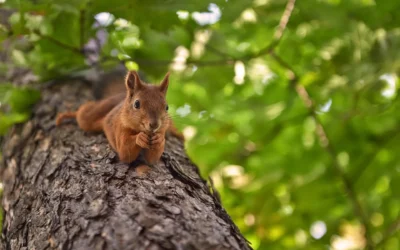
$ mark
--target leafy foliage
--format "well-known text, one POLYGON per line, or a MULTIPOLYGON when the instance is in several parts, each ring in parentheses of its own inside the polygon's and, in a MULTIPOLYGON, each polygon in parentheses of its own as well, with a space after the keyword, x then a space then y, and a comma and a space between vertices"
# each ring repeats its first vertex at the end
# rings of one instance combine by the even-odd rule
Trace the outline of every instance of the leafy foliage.
MULTIPOLYGON (((398 76, 400 69, 400 30, 399 1, 383 0, 304 0, 300 1, 266 0, 217 1, 191 0, 110 1, 52 0, 25 1, 7 0, 4 6, 18 10, 10 18, 11 28, 10 39, 19 44, 10 51, 16 64, 30 68, 43 80, 65 74, 87 65, 82 50, 85 43, 101 29, 106 29, 108 34, 100 56, 100 64, 109 66, 123 59, 129 68, 138 68, 146 73, 153 82, 160 79, 168 67, 174 72, 168 98, 175 121, 188 137, 187 150, 205 176, 211 175, 229 213, 256 249, 399 249, 400 176, 399 131, 400 109, 398 76), (100 20, 94 27, 94 16, 100 20)), ((13 112, 2 118, 0 129, 22 119, 19 114, 33 100, 22 96, 27 93, 13 88, 7 92, 7 101, 13 112)))
POLYGON ((4 134, 10 126, 11 126, 15 123, 19 123, 25 121, 29 116, 31 106, 40 98, 40 93, 34 89, 26 88, 17 88, 10 84, 0 84, 0 134, 4 134), (4 110, 1 109, 4 105, 4 110))

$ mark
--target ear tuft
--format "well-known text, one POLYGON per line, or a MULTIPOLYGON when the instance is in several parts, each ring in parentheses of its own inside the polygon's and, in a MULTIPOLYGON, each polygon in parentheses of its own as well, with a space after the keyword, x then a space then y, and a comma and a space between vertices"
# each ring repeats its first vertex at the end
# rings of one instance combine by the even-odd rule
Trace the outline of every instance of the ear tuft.
POLYGON ((128 72, 125 79, 126 86, 127 90, 131 92, 136 91, 141 88, 142 84, 138 74, 136 71, 128 71, 128 72))
POLYGON ((163 92, 165 95, 166 93, 168 88, 169 82, 169 78, 170 72, 167 72, 167 73, 162 81, 160 85, 160 89, 162 93, 163 92))

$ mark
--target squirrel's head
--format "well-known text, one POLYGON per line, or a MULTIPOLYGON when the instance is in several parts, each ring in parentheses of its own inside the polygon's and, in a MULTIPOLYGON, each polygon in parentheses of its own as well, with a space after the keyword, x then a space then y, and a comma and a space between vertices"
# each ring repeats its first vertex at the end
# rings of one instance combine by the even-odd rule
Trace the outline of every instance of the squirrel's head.
POLYGON ((168 105, 166 101, 166 97, 169 81, 169 73, 166 74, 160 85, 147 84, 141 81, 136 71, 129 71, 126 76, 125 81, 127 92, 127 100, 125 103, 125 111, 126 125, 141 131, 149 133, 153 133, 167 128, 169 123, 168 110, 168 105))

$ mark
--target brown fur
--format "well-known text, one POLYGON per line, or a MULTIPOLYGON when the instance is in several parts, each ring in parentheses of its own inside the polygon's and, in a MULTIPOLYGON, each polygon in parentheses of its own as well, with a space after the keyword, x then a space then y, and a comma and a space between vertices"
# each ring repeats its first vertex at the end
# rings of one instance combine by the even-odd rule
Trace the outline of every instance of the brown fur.
POLYGON ((161 84, 157 86, 143 83, 136 72, 130 70, 125 79, 126 93, 121 93, 96 102, 91 101, 84 104, 75 112, 60 113, 57 117, 55 125, 59 126, 65 118, 76 118, 78 125, 82 130, 96 132, 103 131, 112 147, 118 154, 121 161, 129 163, 135 160, 143 149, 144 151, 144 157, 148 163, 153 164, 159 160, 164 150, 165 140, 165 134, 167 131, 183 140, 183 135, 178 132, 171 122, 166 109, 166 95, 169 82, 169 74, 167 74, 161 84), (136 109, 134 105, 138 100, 141 106, 136 109))
POLYGON ((144 165, 140 165, 135 168, 135 170, 138 175, 139 176, 143 176, 147 174, 151 169, 149 166, 142 164, 144 165))

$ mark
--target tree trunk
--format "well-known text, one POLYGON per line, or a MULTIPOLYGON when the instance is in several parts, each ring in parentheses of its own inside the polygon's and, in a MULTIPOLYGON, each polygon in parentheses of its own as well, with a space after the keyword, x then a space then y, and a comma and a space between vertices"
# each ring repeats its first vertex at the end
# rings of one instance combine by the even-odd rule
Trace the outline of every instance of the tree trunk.
POLYGON ((180 141, 173 137, 168 138, 161 162, 146 172, 144 168, 118 163, 117 155, 110 147, 104 135, 86 133, 78 129, 75 121, 56 128, 54 121, 57 112, 74 109, 92 97, 89 87, 77 81, 62 85, 55 85, 42 91, 42 101, 36 106, 32 119, 23 125, 15 126, 3 141, 3 152, 2 175, 4 186, 3 198, 4 216, 1 245, 5 249, 27 249, 31 250, 54 249, 71 249, 75 250, 106 249, 250 249, 248 244, 221 205, 217 194, 199 175, 198 169, 188 158, 180 141))

